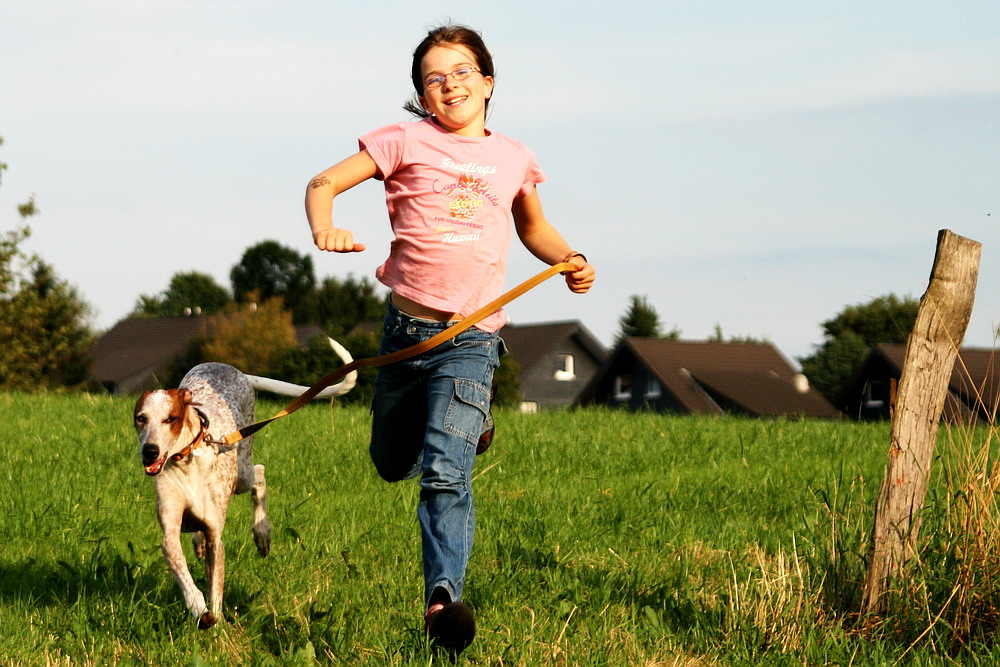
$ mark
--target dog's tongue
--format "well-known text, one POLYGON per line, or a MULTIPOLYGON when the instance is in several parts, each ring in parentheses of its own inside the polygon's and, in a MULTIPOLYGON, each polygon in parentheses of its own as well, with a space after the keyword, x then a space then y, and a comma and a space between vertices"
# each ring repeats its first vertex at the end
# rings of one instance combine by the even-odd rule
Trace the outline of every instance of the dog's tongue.
POLYGON ((164 457, 155 461, 151 464, 145 467, 146 474, 150 476, 154 476, 158 474, 162 469, 166 461, 166 457, 164 457))

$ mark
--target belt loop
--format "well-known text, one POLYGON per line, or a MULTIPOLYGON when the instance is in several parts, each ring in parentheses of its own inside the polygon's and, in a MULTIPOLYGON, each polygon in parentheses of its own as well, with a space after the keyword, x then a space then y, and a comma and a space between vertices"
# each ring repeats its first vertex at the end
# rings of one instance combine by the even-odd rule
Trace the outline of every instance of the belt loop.
POLYGON ((405 329, 407 324, 404 313, 395 306, 390 296, 388 300, 389 311, 392 316, 394 324, 397 329, 405 329))

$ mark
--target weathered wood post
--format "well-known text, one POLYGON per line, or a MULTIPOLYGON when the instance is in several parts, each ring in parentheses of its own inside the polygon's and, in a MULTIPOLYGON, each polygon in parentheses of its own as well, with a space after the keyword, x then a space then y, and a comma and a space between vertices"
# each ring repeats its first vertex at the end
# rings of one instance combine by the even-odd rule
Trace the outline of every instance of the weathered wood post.
POLYGON ((908 340, 892 423, 887 467, 877 500, 868 571, 862 594, 861 610, 863 614, 880 612, 889 581, 914 554, 920 521, 919 513, 924 503, 940 417, 942 413, 954 364, 972 312, 982 244, 954 234, 948 230, 941 230, 928 288, 921 299, 914 327, 908 340))

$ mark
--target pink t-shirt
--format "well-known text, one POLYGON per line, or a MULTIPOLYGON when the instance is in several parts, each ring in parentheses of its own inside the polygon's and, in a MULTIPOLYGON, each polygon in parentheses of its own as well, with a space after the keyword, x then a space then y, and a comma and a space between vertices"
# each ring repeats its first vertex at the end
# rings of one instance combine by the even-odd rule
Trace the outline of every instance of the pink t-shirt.
MULTIPOLYGON (((394 235, 389 257, 376 273, 378 280, 400 295, 433 309, 468 315, 502 294, 511 226, 510 215, 513 199, 528 195, 545 177, 531 150, 519 142, 493 131, 485 137, 466 137, 442 130, 431 118, 418 122, 406 122, 383 127, 361 137, 358 142, 377 164, 379 180, 384 180, 387 206, 394 235)), ((501 329, 507 318, 501 310, 476 325, 487 332, 501 329)))

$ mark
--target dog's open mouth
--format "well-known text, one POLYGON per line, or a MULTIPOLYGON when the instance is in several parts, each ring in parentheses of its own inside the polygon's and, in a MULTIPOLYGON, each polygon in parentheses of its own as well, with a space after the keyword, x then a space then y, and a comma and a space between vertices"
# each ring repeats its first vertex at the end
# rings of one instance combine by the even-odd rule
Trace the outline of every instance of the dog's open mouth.
POLYGON ((161 472, 166 462, 166 458, 165 456, 161 458, 145 466, 144 465, 145 473, 149 476, 155 476, 161 472))

